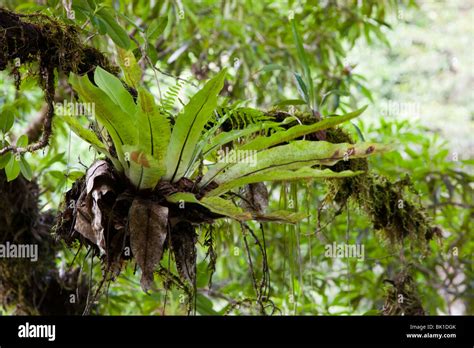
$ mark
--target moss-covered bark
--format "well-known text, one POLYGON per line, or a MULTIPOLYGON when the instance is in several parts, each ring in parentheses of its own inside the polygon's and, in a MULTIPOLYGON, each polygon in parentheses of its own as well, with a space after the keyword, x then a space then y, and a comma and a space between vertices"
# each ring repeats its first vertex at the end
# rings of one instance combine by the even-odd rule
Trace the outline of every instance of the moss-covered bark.
POLYGON ((0 173, 0 237, 0 245, 26 245, 37 246, 37 261, 33 261, 29 258, 7 257, 0 257, 0 302, 5 308, 13 309, 16 314, 44 315, 81 314, 84 308, 87 295, 87 288, 84 282, 79 282, 79 273, 77 269, 68 270, 60 272, 56 265, 56 256, 59 246, 51 236, 50 229, 54 219, 52 214, 38 212, 38 187, 35 183, 19 178, 12 182, 7 182, 4 173, 0 173))

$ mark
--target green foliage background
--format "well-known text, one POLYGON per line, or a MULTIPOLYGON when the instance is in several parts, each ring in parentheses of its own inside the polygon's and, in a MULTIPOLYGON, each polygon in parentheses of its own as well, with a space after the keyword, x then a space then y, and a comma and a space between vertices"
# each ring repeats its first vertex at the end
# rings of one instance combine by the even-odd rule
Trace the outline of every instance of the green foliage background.
MULTIPOLYGON (((20 12, 40 11, 84 28, 84 40, 115 57, 117 46, 131 49, 146 71, 144 81, 159 101, 168 98, 170 110, 180 108, 180 101, 173 94, 185 102, 197 89, 200 80, 208 80, 224 67, 229 69, 229 79, 224 88, 222 104, 239 102, 245 105, 269 110, 285 100, 301 99, 296 73, 306 78, 310 69, 313 86, 312 105, 323 115, 348 112, 369 103, 369 108, 356 123, 345 128, 355 139, 394 144, 397 150, 370 159, 371 170, 395 179, 409 175, 428 214, 443 231, 443 242, 432 241, 430 254, 425 254, 407 244, 402 247, 391 245, 376 233, 357 205, 353 203, 337 214, 338 207, 328 206, 317 215, 328 187, 322 182, 274 185, 270 189, 272 208, 307 212, 310 216, 297 226, 263 223, 270 279, 270 298, 275 305, 274 314, 376 314, 383 306, 387 280, 406 267, 413 273, 424 308, 430 314, 474 314, 473 287, 473 202, 472 187, 473 142, 469 137, 473 130, 473 88, 472 25, 473 8, 462 1, 445 3, 386 0, 380 1, 184 1, 104 1, 100 7, 95 0, 72 1, 73 19, 60 1, 48 1, 44 6, 32 1, 4 1, 0 4, 20 12), (326 243, 362 243, 365 247, 365 260, 328 258, 324 254, 326 243), (302 64, 289 19, 294 18, 307 58, 307 66, 302 64)), ((213 226, 217 261, 211 289, 208 284, 210 274, 204 248, 199 248, 197 314, 259 314, 245 243, 247 238, 256 278, 262 278, 262 255, 247 233, 245 239, 238 225, 222 219, 213 226)), ((57 209, 63 194, 95 158, 97 154, 71 133, 58 116, 54 123, 55 134, 51 146, 44 151, 24 157, 42 186, 43 209, 57 209)), ((123 274, 109 287, 107 296, 102 298, 96 312, 102 314, 186 314, 186 296, 177 289, 162 290, 148 294, 142 293, 133 264, 129 264, 123 274)), ((14 127, 1 133, 2 137, 20 136, 42 103, 42 96, 35 79, 24 70, 21 91, 15 92, 13 79, 2 71, 0 103, 2 121, 14 115, 14 127)), ((92 274, 95 283, 101 280, 99 263, 82 253, 78 257, 86 275, 92 274)), ((57 262, 67 268, 74 257, 74 250, 64 249, 57 262)), ((306 105, 283 105, 277 107, 289 111, 309 111, 306 105)), ((205 244, 205 228, 200 233, 200 245, 205 244)), ((260 234, 259 226, 255 224, 252 228, 260 234)))

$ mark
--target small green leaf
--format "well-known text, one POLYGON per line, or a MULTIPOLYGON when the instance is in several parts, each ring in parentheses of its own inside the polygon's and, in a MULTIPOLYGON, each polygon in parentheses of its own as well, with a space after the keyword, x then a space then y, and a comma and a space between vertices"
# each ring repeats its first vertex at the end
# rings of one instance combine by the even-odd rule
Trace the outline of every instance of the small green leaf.
POLYGON ((11 156, 11 157, 8 163, 5 168, 6 175, 7 177, 7 181, 9 182, 17 178, 20 173, 20 165, 16 159, 15 156, 11 156))
POLYGON ((104 20, 105 25, 107 29, 107 33, 114 42, 119 46, 123 48, 128 50, 130 47, 130 39, 126 31, 119 25, 114 17, 111 12, 107 8, 103 7, 98 11, 96 12, 96 16, 98 16, 104 20))
POLYGON ((296 224, 300 222, 307 217, 306 213, 300 212, 296 212, 281 210, 276 211, 264 214, 257 213, 253 217, 256 221, 268 222, 285 223, 296 224))
POLYGON ((60 180, 65 178, 65 176, 63 172, 61 171, 56 170, 52 170, 48 172, 51 176, 55 178, 60 180))
POLYGON ((150 44, 148 45, 147 54, 151 61, 154 66, 157 63, 158 59, 158 55, 156 50, 154 46, 150 44))
POLYGON ((359 139, 363 142, 365 141, 365 139, 363 135, 361 130, 360 129, 355 123, 351 122, 350 122, 355 129, 358 135, 359 139))
POLYGON ((13 112, 12 111, 8 109, 4 109, 0 115, 0 129, 3 133, 7 133, 12 127, 13 126, 15 117, 13 112))
POLYGON ((4 169, 6 165, 7 165, 10 160, 11 156, 12 156, 10 152, 7 152, 7 153, 1 156, 0 157, 0 169, 4 169))
POLYGON ((67 174, 68 179, 72 181, 75 181, 83 177, 85 173, 81 171, 72 171, 67 174))
POLYGON ((33 174, 30 166, 23 156, 22 156, 19 163, 20 167, 20 170, 22 174, 26 180, 31 181, 33 174))
POLYGON ((148 40, 154 40, 158 38, 164 31, 166 27, 168 22, 168 18, 166 17, 160 17, 151 24, 148 28, 146 33, 147 39, 148 40))
POLYGON ((303 99, 305 100, 308 105, 310 105, 310 101, 307 87, 300 74, 296 73, 294 73, 295 78, 297 82, 297 87, 298 91, 303 99))
POLYGON ((26 147, 28 144, 28 138, 26 134, 22 135, 17 139, 16 146, 20 148, 26 148, 26 147))
POLYGON ((208 298, 201 294, 197 294, 196 299, 196 309, 199 313, 199 314, 208 316, 213 315, 219 315, 219 313, 214 310, 212 301, 208 299, 208 298))

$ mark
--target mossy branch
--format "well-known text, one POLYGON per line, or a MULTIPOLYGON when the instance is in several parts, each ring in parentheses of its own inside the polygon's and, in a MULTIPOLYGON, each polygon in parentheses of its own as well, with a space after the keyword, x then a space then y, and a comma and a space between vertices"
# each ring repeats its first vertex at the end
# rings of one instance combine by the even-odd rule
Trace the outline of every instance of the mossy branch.
POLYGON ((19 154, 27 152, 34 152, 47 146, 52 132, 52 121, 54 114, 54 101, 55 85, 54 74, 55 70, 67 75, 71 72, 82 75, 93 71, 97 65, 112 73, 117 74, 119 69, 112 65, 104 54, 92 47, 83 44, 80 39, 79 30, 74 26, 65 24, 48 16, 39 13, 26 15, 16 13, 0 8, 0 70, 5 70, 10 63, 17 79, 17 87, 19 80, 18 65, 37 62, 39 66, 39 72, 40 86, 44 92, 44 96, 47 106, 47 111, 44 118, 42 134, 39 140, 25 148, 9 145, 0 149, 0 155, 10 152, 19 154))

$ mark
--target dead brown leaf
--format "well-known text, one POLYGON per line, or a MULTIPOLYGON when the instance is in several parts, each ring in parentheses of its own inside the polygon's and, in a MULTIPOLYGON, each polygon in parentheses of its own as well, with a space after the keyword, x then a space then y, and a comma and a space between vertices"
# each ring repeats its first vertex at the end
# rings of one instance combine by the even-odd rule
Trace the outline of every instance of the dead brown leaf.
POLYGON ((129 214, 129 220, 130 242, 132 251, 138 264, 142 271, 141 284, 143 290, 147 291, 153 288, 153 273, 156 266, 161 260, 163 253, 164 243, 167 235, 168 221, 168 208, 164 207, 153 201, 136 198, 133 202, 129 214))
POLYGON ((110 194, 116 194, 113 187, 115 181, 112 168, 109 163, 103 160, 99 160, 92 164, 86 174, 86 190, 81 193, 76 205, 77 213, 76 215, 75 230, 99 247, 101 254, 106 254, 106 248, 104 234, 104 227, 106 224, 104 217, 103 206, 100 201, 110 194))

